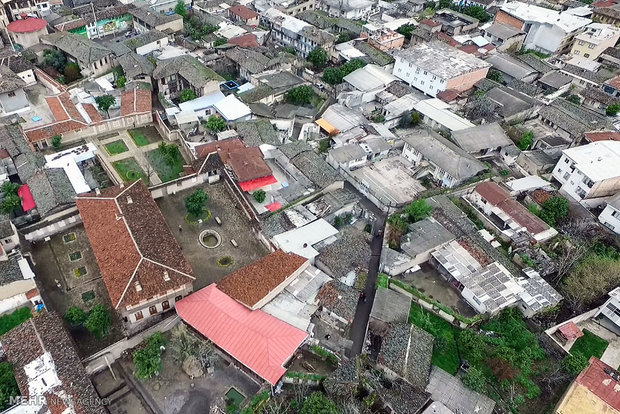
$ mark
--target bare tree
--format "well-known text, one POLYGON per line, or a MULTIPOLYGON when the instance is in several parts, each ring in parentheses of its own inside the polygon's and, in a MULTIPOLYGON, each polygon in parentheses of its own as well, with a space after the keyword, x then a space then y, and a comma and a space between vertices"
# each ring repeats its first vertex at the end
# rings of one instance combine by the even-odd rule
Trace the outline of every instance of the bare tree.
POLYGON ((559 241, 560 245, 553 248, 561 248, 561 252, 558 255, 556 260, 557 268, 557 273, 553 280, 556 286, 562 279, 585 254, 590 250, 592 237, 596 237, 590 230, 592 226, 585 220, 571 220, 562 225, 559 229, 569 238, 564 240, 559 241))

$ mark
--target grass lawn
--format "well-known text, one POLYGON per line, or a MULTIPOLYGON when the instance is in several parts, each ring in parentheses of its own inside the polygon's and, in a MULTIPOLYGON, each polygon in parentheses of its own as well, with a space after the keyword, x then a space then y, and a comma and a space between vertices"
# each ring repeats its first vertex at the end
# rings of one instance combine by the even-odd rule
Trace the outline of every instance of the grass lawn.
POLYGON ((148 126, 129 130, 127 131, 136 145, 136 146, 141 147, 149 144, 158 142, 163 141, 156 128, 152 126, 148 126))
POLYGON ((117 140, 104 145, 106 152, 111 156, 123 153, 127 151, 128 151, 128 149, 125 143, 121 140, 117 140))
POLYGON ((134 181, 141 178, 148 187, 149 181, 146 175, 137 162, 134 157, 132 157, 125 159, 111 163, 120 176, 123 181, 126 182, 134 181))
POLYGON ((576 340, 576 341, 570 350, 571 354, 577 353, 581 353, 588 359, 592 356, 599 358, 602 356, 608 345, 607 341, 597 336, 591 332, 586 329, 583 330, 584 335, 576 340))
POLYGON ((22 323, 28 319, 32 316, 30 308, 24 307, 18 309, 11 313, 0 317, 0 335, 4 334, 22 323))
POLYGON ((458 328, 453 327, 450 323, 431 313, 421 308, 419 304, 412 302, 409 317, 409 321, 413 324, 435 336, 435 343, 432 358, 432 364, 441 368, 451 374, 455 374, 459 366, 459 359, 456 346, 455 337, 455 332, 458 328))
POLYGON ((388 288, 389 286, 389 280, 387 275, 382 273, 379 273, 376 282, 376 286, 379 287, 388 288))
POLYGON ((183 171, 183 160, 179 153, 174 159, 172 163, 169 163, 167 158, 158 149, 147 152, 145 155, 151 165, 163 183, 179 178, 179 174, 183 171))
POLYGON ((311 98, 311 103, 314 108, 318 110, 319 109, 320 109, 323 104, 325 100, 325 99, 314 93, 312 97, 311 98))

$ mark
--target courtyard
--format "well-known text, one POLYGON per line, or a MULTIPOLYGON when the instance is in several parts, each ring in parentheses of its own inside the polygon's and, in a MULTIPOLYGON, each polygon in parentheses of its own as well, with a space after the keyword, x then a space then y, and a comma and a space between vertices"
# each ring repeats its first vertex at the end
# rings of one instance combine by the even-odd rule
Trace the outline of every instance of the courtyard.
POLYGON ((206 207, 210 213, 210 217, 203 223, 190 224, 184 219, 187 214, 184 203, 184 199, 197 189, 197 187, 155 200, 191 265, 195 275, 194 290, 202 288, 221 279, 234 271, 255 261, 269 253, 268 249, 256 237, 243 212, 231 197, 223 183, 210 184, 201 187, 208 196, 206 207), (203 246, 199 240, 201 235, 205 230, 216 232, 219 237, 219 244, 210 237, 202 238, 208 247, 203 246), (221 225, 217 224, 216 217, 221 220, 221 225), (235 240, 237 247, 232 244, 231 240, 235 240))
POLYGON ((164 140, 153 125, 115 132, 101 136, 89 138, 98 147, 100 156, 117 182, 126 182, 141 179, 149 186, 171 181, 180 177, 184 171, 183 166, 187 162, 183 158, 176 143, 167 143, 169 148, 177 147, 176 156, 168 157, 159 150, 159 146, 164 140))
POLYGON ((34 270, 41 288, 42 297, 49 308, 53 309, 62 316, 70 306, 76 306, 88 313, 95 304, 103 304, 109 311, 112 322, 108 336, 100 340, 95 340, 93 336, 83 328, 72 328, 71 333, 75 340, 79 355, 83 357, 90 355, 121 339, 123 335, 121 323, 112 307, 109 297, 83 226, 81 224, 67 229, 64 233, 53 235, 49 241, 37 241, 32 244, 32 256, 34 264, 34 270))

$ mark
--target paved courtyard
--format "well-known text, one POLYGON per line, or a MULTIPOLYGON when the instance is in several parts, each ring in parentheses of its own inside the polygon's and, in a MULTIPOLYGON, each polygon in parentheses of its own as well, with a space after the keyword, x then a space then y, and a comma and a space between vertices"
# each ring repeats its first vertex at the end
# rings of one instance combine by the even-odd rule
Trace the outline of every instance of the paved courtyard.
POLYGON ((268 254, 268 250, 255 236, 243 212, 235 203, 227 191, 223 183, 202 186, 209 198, 206 207, 211 213, 211 218, 200 224, 189 224, 184 220, 186 213, 183 199, 195 191, 196 187, 182 192, 157 199, 156 201, 173 233, 177 239, 195 274, 194 290, 197 290, 221 279, 236 270, 251 263, 268 254), (207 229, 214 230, 221 236, 221 245, 213 249, 208 249, 199 244, 199 236, 202 231, 207 229), (225 268, 218 266, 217 260, 228 255, 233 258, 234 262, 231 266, 225 268), (216 223, 215 216, 222 220, 222 226, 216 223), (234 247, 231 242, 232 238, 238 243, 238 247, 234 247))
POLYGON ((72 329, 71 332, 76 342, 80 356, 85 357, 115 342, 123 337, 120 321, 113 310, 106 289, 84 229, 81 224, 51 237, 50 241, 38 241, 33 243, 32 252, 35 273, 42 290, 43 298, 48 307, 63 315, 69 307, 76 306, 87 312, 96 304, 102 304, 108 308, 112 317, 112 325, 109 336, 99 341, 95 340, 91 334, 83 329, 72 329))

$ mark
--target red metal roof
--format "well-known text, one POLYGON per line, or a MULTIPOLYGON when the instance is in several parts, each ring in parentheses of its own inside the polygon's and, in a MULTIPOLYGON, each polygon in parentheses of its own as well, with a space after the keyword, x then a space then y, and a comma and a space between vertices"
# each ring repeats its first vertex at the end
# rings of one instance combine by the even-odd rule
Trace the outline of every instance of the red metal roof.
POLYGON ((562 336, 568 340, 569 341, 574 340, 582 336, 583 336, 583 332, 577 327, 575 323, 571 321, 563 325, 558 329, 562 336))
POLYGON ((286 371, 283 366, 290 358, 307 337, 306 332, 285 323, 274 317, 259 310, 252 311, 220 291, 214 283, 176 303, 175 307, 178 314, 183 320, 245 366, 270 383, 274 386, 286 371))
POLYGON ((591 357, 589 361, 589 366, 579 374, 576 380, 577 383, 585 387, 596 396, 617 410, 620 410, 620 387, 620 383, 617 379, 619 375, 617 370, 609 366, 595 357, 591 357))
POLYGON ((239 186, 242 190, 246 192, 251 191, 258 189, 267 185, 273 184, 277 182, 277 179, 272 175, 268 175, 270 176, 263 177, 256 179, 243 182, 239 182, 239 186))
POLYGON ((45 20, 37 18, 26 18, 24 19, 20 19, 12 22, 6 27, 10 32, 17 33, 28 33, 37 31, 42 29, 46 27, 47 23, 45 20))
POLYGON ((22 208, 25 212, 30 210, 36 207, 33 197, 28 186, 29 185, 25 185, 25 184, 18 188, 17 194, 21 199, 22 208))

